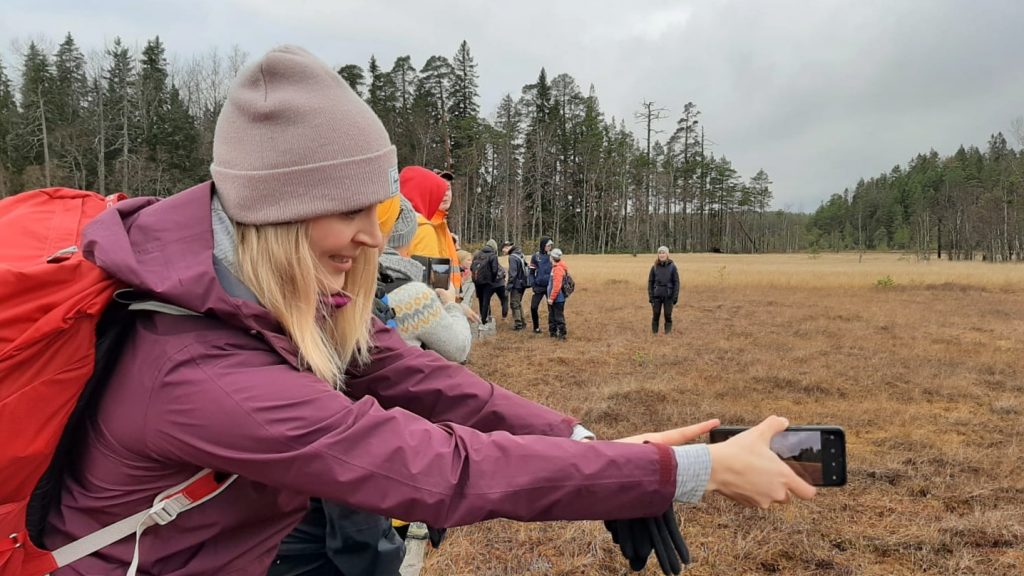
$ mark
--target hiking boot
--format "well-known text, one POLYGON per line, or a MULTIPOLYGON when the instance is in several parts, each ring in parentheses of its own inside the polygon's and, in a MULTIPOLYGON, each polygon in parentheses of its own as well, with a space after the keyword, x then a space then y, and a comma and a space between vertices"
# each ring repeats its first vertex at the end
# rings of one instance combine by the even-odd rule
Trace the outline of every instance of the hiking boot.
POLYGON ((420 522, 414 522, 409 525, 409 528, 407 534, 408 538, 414 539, 425 540, 428 535, 428 530, 426 525, 420 522))
POLYGON ((565 333, 562 333, 556 336, 557 340, 562 341, 566 341, 567 337, 565 333))
POLYGON ((526 327, 517 325, 513 327, 513 331, 519 331, 524 329, 526 327))
POLYGON ((671 333, 672 329, 672 324, 668 323, 667 322, 664 328, 664 333, 667 334, 671 333))
POLYGON ((659 328, 658 324, 652 324, 652 334, 657 334, 659 329, 659 328))

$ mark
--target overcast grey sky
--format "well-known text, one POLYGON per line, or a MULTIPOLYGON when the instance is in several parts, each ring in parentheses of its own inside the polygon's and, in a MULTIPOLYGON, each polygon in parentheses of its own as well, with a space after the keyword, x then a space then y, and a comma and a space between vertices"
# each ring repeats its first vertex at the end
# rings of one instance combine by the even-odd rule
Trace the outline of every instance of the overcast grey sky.
POLYGON ((550 77, 564 72, 573 75, 584 91, 593 83, 606 114, 631 120, 643 100, 653 100, 671 113, 660 127, 670 133, 685 102, 696 102, 715 152, 727 155, 745 178, 764 167, 774 182, 775 207, 811 212, 829 195, 931 148, 950 155, 960 143, 984 146, 991 132, 1009 132, 1013 118, 1024 114, 1024 3, 1017 0, 788 0, 614 1, 610 0, 486 2, 466 0, 211 0, 153 1, 121 0, 4 0, 0 13, 0 53, 9 66, 12 62, 11 41, 45 37, 57 43, 69 30, 84 51, 101 47, 117 36, 137 46, 159 33, 173 57, 238 45, 254 58, 281 42, 305 46, 330 64, 365 63, 372 52, 386 69, 399 55, 410 54, 419 68, 430 54, 453 55, 460 41, 467 39, 479 68, 482 113, 490 117, 504 92, 515 95, 545 67, 550 77))

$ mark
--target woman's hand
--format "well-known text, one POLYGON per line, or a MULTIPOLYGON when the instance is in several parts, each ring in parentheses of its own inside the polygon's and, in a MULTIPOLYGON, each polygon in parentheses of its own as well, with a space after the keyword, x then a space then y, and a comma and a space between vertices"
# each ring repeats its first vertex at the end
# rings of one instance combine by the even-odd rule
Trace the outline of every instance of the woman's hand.
POLYGON ((724 442, 709 445, 712 463, 711 473, 707 488, 745 505, 767 508, 773 503, 787 502, 791 494, 801 499, 812 499, 816 494, 815 488, 803 480, 770 449, 770 441, 774 435, 786 429, 790 423, 785 418, 771 416, 758 425, 739 434, 724 442))
POLYGON ((453 286, 449 286, 449 289, 435 288, 435 291, 443 306, 455 302, 458 295, 457 289, 453 286))
POLYGON ((481 320, 479 313, 473 310, 468 306, 462 303, 462 309, 465 315, 470 322, 476 324, 480 324, 481 320))
POLYGON ((712 419, 693 425, 659 432, 642 434, 620 439, 615 441, 621 442, 638 443, 649 442, 663 444, 671 446, 681 445, 694 440, 700 436, 707 433, 712 429, 717 427, 721 424, 718 419, 712 419))

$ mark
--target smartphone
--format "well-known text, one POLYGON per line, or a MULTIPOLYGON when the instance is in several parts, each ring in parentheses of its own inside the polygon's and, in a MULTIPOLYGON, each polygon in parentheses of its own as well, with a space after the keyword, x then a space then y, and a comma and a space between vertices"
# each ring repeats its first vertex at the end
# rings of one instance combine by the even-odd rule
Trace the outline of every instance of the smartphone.
POLYGON ((434 288, 448 289, 451 281, 451 268, 446 259, 444 263, 432 262, 429 274, 429 285, 434 288))
MULTIPOLYGON (((845 434, 841 427, 831 426, 792 426, 774 436, 771 441, 771 449, 803 479, 814 486, 829 487, 846 485, 846 465, 845 434)), ((710 431, 710 443, 722 442, 748 429, 747 427, 721 426, 710 431)))
POLYGON ((424 267, 424 272, 422 281, 433 288, 448 289, 451 281, 451 260, 447 258, 442 258, 418 256, 413 256, 412 259, 418 262, 424 267))

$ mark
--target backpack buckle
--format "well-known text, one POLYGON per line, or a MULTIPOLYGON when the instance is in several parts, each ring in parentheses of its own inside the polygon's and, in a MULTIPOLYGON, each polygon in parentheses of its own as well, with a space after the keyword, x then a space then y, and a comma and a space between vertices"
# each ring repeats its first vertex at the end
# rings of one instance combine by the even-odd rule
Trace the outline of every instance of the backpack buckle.
POLYGON ((73 245, 72 245, 57 252, 47 258, 45 263, 57 263, 65 261, 69 259, 78 252, 78 247, 73 245))
POLYGON ((9 543, 3 546, 0 546, 0 551, 13 550, 22 547, 25 541, 25 534, 21 532, 15 532, 8 536, 9 543))
POLYGON ((150 516, 157 524, 164 525, 173 521, 184 506, 178 496, 161 501, 158 505, 153 507, 150 511, 150 516))

